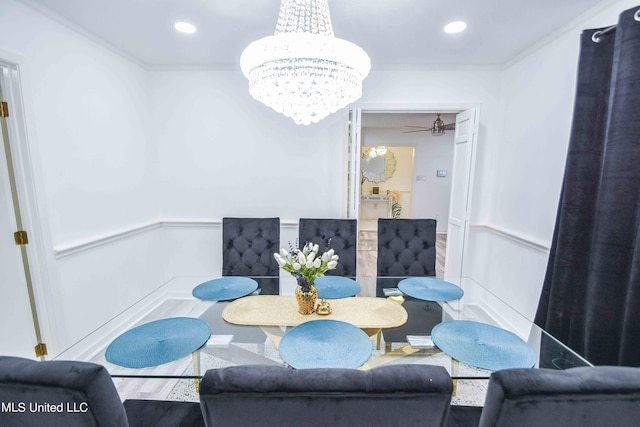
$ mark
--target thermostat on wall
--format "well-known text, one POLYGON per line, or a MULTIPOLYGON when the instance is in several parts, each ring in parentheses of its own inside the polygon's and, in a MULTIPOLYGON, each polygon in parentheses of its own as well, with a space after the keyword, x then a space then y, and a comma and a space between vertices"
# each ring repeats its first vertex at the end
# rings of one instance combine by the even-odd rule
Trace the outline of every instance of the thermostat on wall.
POLYGON ((446 177, 447 175, 447 170, 437 170, 437 177, 446 177))

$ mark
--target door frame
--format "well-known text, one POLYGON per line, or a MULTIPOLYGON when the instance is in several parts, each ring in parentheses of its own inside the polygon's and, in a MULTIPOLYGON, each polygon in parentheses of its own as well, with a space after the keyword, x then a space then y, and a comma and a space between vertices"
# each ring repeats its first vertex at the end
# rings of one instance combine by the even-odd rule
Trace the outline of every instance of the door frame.
MULTIPOLYGON (((350 116, 355 116, 361 118, 362 113, 434 113, 436 112, 457 114, 466 110, 472 109, 476 109, 476 114, 480 117, 481 107, 481 103, 385 103, 355 103, 350 109, 350 116)), ((345 149, 350 155, 348 160, 351 165, 357 164, 359 172, 360 153, 362 149, 361 138, 361 121, 358 121, 357 138, 352 138, 350 134, 345 143, 345 149)), ((359 201, 361 194, 361 189, 359 181, 359 174, 351 173, 347 178, 346 186, 349 194, 354 195, 359 201)), ((469 205, 467 209, 469 218, 473 202, 471 197, 475 175, 476 168, 475 168, 477 145, 477 132, 476 132, 474 146, 473 160, 471 166, 471 171, 469 187, 468 200, 469 205)), ((465 251, 468 246, 468 232, 464 237, 461 258, 465 251)), ((356 217, 353 216, 354 211, 350 209, 347 213, 347 217, 357 219, 358 210, 355 211, 356 217)), ((476 123, 476 130, 479 128, 479 123, 476 123)), ((461 271, 464 271, 464 264, 462 264, 461 271)), ((445 268, 444 276, 447 277, 447 272, 445 268)), ((354 122, 350 124, 354 127, 354 122)))
POLYGON ((37 322, 34 326, 41 343, 47 344, 48 354, 58 354, 59 348, 56 324, 53 307, 57 305, 58 296, 53 288, 54 281, 51 274, 55 261, 53 251, 45 248, 52 248, 50 229, 48 223, 41 220, 47 217, 43 193, 37 189, 42 187, 41 170, 37 151, 30 148, 35 141, 35 129, 27 118, 35 116, 29 95, 31 86, 27 77, 29 75, 27 61, 24 57, 0 49, 0 66, 7 71, 7 75, 0 73, 0 80, 2 84, 4 100, 9 103, 10 115, 6 118, 11 159, 13 164, 13 178, 15 182, 22 227, 29 234, 29 244, 24 247, 29 267, 28 273, 31 277, 32 289, 37 322))

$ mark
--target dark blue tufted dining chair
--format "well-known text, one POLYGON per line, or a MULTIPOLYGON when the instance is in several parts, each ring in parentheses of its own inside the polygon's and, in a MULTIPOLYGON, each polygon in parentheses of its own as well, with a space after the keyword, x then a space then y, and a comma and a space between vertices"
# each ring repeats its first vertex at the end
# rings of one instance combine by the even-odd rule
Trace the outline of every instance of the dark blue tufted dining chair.
MULTIPOLYGON (((223 222, 223 255, 222 276, 239 276, 252 277, 258 282, 260 294, 279 295, 279 267, 272 254, 280 250, 280 218, 238 218, 224 217, 223 222)), ((229 324, 222 319, 222 312, 230 301, 219 301, 202 314, 200 318, 206 321, 215 335, 233 335, 233 341, 243 343, 257 343, 260 347, 259 352, 264 352, 264 345, 266 336, 261 327, 229 324)))
POLYGON ((244 276, 248 277, 263 276, 273 276, 273 278, 257 279, 262 294, 279 294, 279 267, 273 255, 280 250, 280 218, 223 218, 223 253, 222 276, 244 276))
POLYGON ((301 249, 307 241, 319 245, 321 252, 326 247, 333 249, 340 258, 336 269, 327 271, 326 275, 340 276, 345 277, 355 278, 356 274, 357 232, 357 219, 323 219, 301 218, 299 221, 299 242, 301 249))
MULTIPOLYGON (((413 277, 436 276, 436 219, 387 219, 379 218, 378 223, 378 247, 377 270, 376 297, 384 297, 383 288, 396 288, 399 281, 396 277, 413 277)), ((391 342, 407 342, 406 335, 431 335, 431 329, 442 320, 442 310, 439 304, 435 302, 426 302, 406 296, 403 304, 409 315, 407 323, 401 327, 389 329, 382 332, 387 348, 391 342)))

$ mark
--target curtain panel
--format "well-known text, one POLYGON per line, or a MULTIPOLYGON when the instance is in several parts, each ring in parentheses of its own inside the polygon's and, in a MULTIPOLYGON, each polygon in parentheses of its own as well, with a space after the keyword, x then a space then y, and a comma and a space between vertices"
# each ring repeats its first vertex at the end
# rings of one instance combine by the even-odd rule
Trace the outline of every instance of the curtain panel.
POLYGON ((640 6, 622 13, 615 28, 585 30, 582 35, 573 121, 563 184, 548 265, 535 323, 596 365, 615 365, 640 366, 640 6))

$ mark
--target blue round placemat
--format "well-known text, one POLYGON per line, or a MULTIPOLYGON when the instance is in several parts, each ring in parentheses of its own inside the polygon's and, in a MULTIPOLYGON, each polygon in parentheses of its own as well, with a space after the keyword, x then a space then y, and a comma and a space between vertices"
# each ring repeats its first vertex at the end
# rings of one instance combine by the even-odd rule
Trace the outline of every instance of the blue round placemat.
POLYGON ((458 286, 440 279, 429 277, 413 277, 401 280, 398 284, 398 288, 405 294, 414 298, 427 301, 449 301, 459 299, 464 295, 464 291, 458 286))
POLYGON ((337 276, 323 276, 314 280, 314 284, 318 290, 318 298, 333 299, 349 297, 354 296, 360 292, 360 285, 354 280, 349 278, 337 276))
POLYGON ((345 322, 333 320, 315 320, 298 325, 287 332, 282 338, 279 345, 279 352, 282 359, 290 366, 297 369, 314 368, 357 368, 361 366, 370 358, 372 351, 372 342, 365 332, 353 325, 345 322))
POLYGON ((512 368, 532 368, 536 361, 535 353, 529 345, 516 335, 503 329, 475 321, 451 320, 436 325, 432 331, 432 342, 445 353, 463 363, 480 368, 494 371, 512 368))
POLYGON ((213 300, 222 301, 236 299, 247 295, 253 292, 258 288, 258 284, 256 280, 247 277, 235 276, 229 276, 211 280, 203 283, 193 289, 192 294, 195 297, 204 300, 213 300))
POLYGON ((117 365, 129 368, 141 368, 160 365, 179 359, 190 354, 206 343, 211 334, 208 324, 200 319, 183 317, 176 317, 155 321, 138 326, 124 333, 115 339, 106 349, 105 356, 107 361, 117 365))

